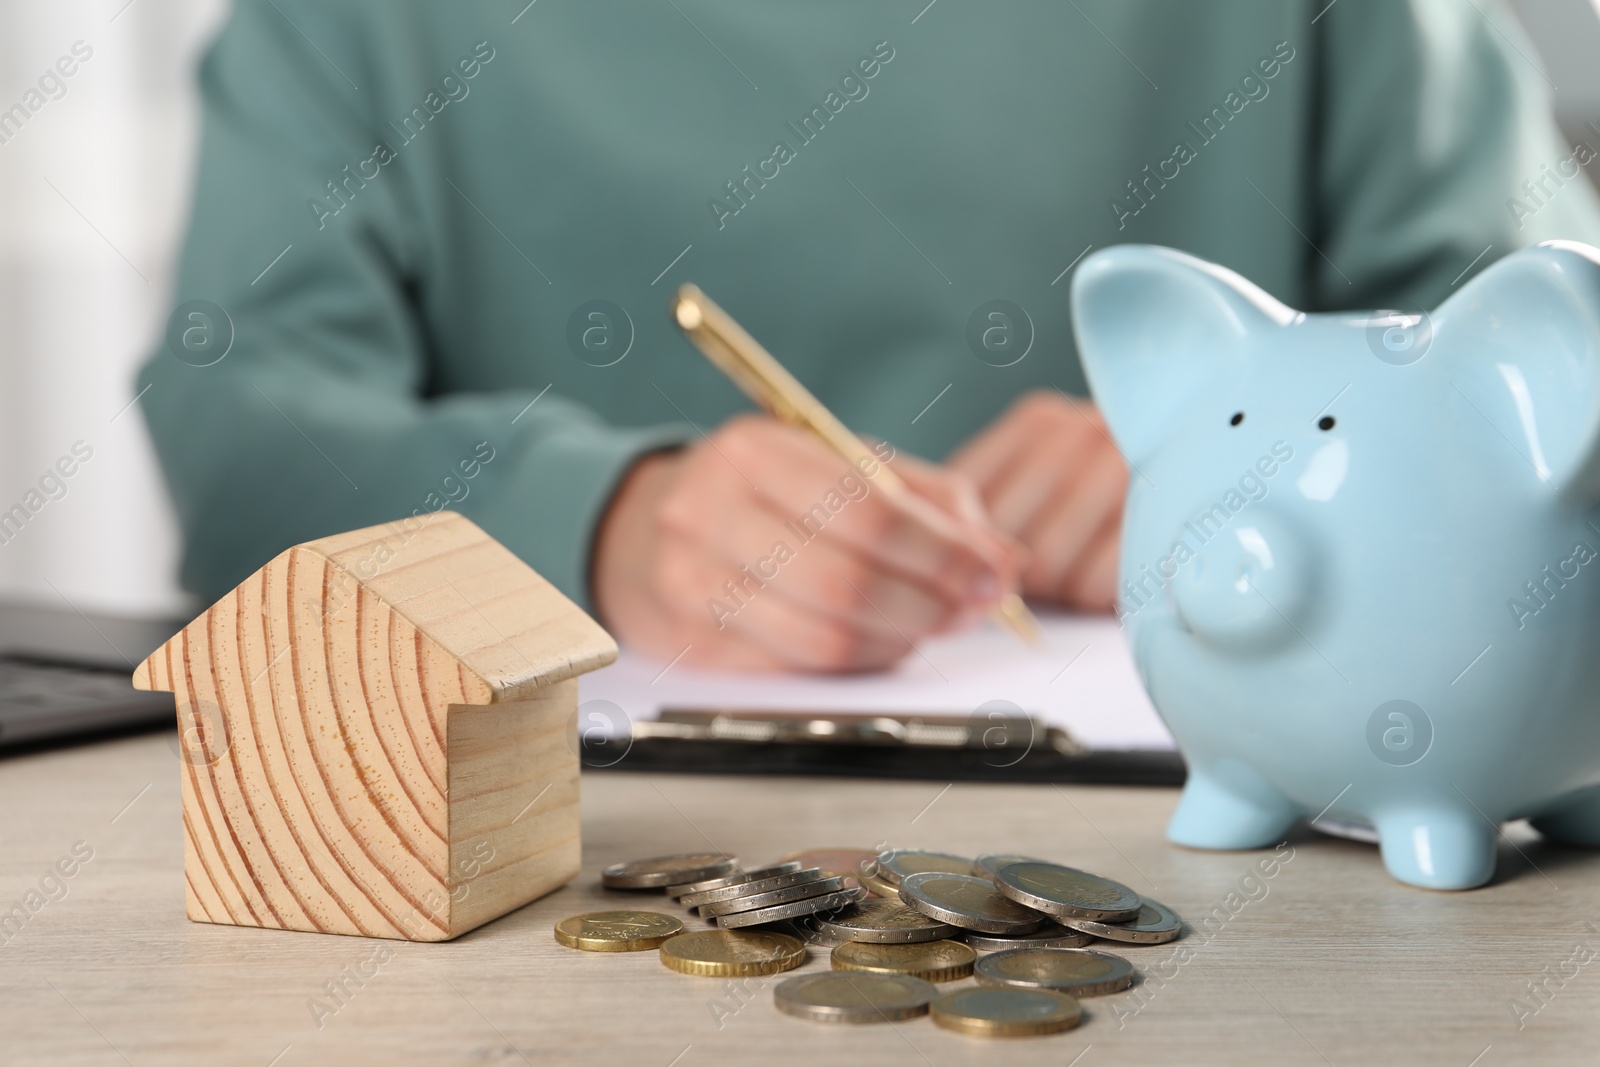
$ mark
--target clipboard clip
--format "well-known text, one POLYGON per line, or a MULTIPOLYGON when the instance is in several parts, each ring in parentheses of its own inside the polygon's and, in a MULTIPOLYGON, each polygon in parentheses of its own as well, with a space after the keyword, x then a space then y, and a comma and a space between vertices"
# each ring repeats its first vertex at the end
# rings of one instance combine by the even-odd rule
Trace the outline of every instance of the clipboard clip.
POLYGON ((1033 749, 1046 748, 1067 757, 1085 756, 1089 750, 1063 727, 1045 724, 1035 717, 992 713, 984 715, 895 714, 872 712, 832 712, 665 707, 657 719, 633 723, 633 738, 715 741, 753 744, 805 744, 875 746, 949 750, 963 749, 1021 755, 1033 749))

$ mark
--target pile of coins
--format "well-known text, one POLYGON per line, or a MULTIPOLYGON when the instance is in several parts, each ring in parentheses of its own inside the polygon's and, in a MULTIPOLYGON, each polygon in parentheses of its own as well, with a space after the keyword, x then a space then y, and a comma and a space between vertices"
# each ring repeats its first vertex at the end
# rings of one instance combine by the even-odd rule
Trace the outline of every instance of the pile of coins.
POLYGON ((975 859, 919 850, 866 851, 842 849, 801 852, 766 866, 744 870, 732 856, 713 853, 660 857, 611 866, 602 873, 602 886, 614 889, 660 889, 716 929, 686 933, 682 920, 651 910, 593 912, 557 923, 555 937, 562 945, 590 951, 659 950, 663 965, 683 973, 717 977, 771 975, 799 967, 806 960, 805 943, 831 947, 832 972, 792 977, 775 987, 775 1005, 783 1013, 820 1022, 867 1023, 930 1015, 937 1025, 962 1033, 992 1036, 1037 1035, 1071 1029, 1083 1019, 1077 998, 1117 992, 1134 984, 1137 969, 1125 958, 1086 947, 1099 940, 1138 945, 1168 942, 1182 935, 1183 923, 1171 910, 1112 880, 1062 865, 1021 855, 984 855, 975 859), (941 995, 935 984, 970 977, 978 984, 941 995))

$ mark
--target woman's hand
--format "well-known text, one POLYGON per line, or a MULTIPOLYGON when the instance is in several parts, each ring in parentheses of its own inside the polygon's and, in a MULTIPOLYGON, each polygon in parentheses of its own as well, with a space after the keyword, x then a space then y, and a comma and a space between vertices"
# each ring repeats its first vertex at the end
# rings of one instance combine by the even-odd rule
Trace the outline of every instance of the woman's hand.
POLYGON ((809 434, 763 416, 733 418, 705 439, 678 452, 649 455, 629 471, 601 523, 592 560, 592 586, 601 620, 622 642, 661 659, 729 669, 851 671, 883 668, 901 659, 922 638, 964 624, 990 608, 1017 581, 1015 547, 986 520, 977 492, 965 476, 899 455, 891 465, 914 492, 893 496, 873 481, 879 469, 855 470, 809 434))
POLYGON ((1097 409, 1087 400, 1072 400, 1057 391, 1039 391, 1020 397, 991 425, 965 445, 951 458, 950 467, 973 480, 995 525, 1022 544, 1029 555, 1021 576, 1024 595, 1084 610, 1110 610, 1115 600, 1120 520, 1129 475, 1097 409))

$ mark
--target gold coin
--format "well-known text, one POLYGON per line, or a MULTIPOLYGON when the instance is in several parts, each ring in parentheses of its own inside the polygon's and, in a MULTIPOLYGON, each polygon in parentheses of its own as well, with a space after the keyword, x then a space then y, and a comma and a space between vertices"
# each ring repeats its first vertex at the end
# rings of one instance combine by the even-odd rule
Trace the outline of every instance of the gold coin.
POLYGON ((569 917, 558 922, 554 929, 555 940, 564 946, 587 951, 608 952, 640 951, 658 948, 664 942, 683 931, 683 922, 669 915, 649 911, 615 910, 587 913, 569 917))
POLYGON ((1067 995, 1046 990, 994 987, 979 987, 959 990, 939 997, 930 1006, 930 1015, 938 1026, 962 1033, 980 1036, 1026 1036, 1052 1033, 1074 1028, 1082 1019, 1082 1008, 1075 999, 1067 995))
POLYGON ((668 968, 697 976, 726 977, 776 974, 799 966, 806 959, 803 943, 797 938, 781 933, 726 930, 710 930, 683 934, 673 937, 660 946, 661 961, 668 968))
POLYGON ((965 977, 972 973, 977 954, 970 946, 949 939, 911 944, 894 944, 851 942, 837 946, 831 953, 833 970, 857 970, 881 973, 904 974, 934 982, 950 981, 965 977))
POLYGON ((867 889, 876 896, 895 901, 899 901, 898 886, 883 878, 880 872, 875 866, 870 873, 864 870, 858 874, 861 885, 867 889))

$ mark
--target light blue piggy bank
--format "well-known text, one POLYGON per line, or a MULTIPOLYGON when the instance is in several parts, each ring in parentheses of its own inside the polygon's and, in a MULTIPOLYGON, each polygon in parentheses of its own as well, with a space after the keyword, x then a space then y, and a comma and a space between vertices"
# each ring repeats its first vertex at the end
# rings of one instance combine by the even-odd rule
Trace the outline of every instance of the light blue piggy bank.
POLYGON ((1131 470, 1122 544, 1119 609, 1144 685, 1187 757, 1190 776, 1167 831, 1172 842, 1202 849, 1249 849, 1278 842, 1299 817, 1370 823, 1394 878, 1439 890, 1474 887, 1492 877, 1501 822, 1524 817, 1550 839, 1600 844, 1600 315, 1600 249, 1557 242, 1508 256, 1465 284, 1432 315, 1295 312, 1232 272, 1170 249, 1120 245, 1086 258, 1073 281, 1072 303, 1080 351, 1094 395, 1131 470))

